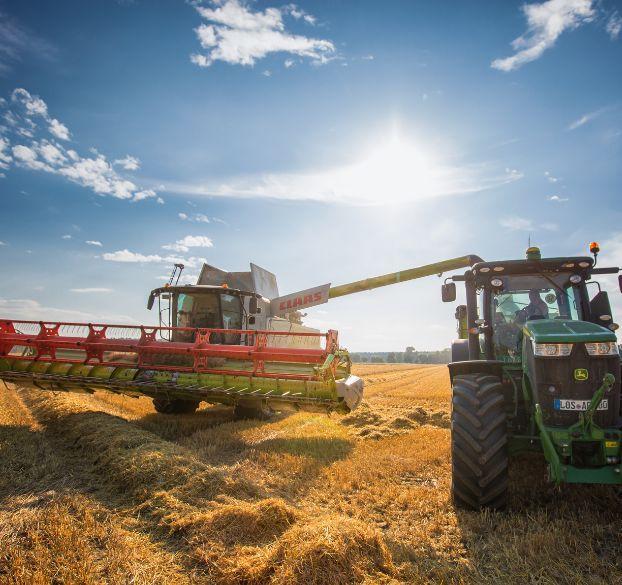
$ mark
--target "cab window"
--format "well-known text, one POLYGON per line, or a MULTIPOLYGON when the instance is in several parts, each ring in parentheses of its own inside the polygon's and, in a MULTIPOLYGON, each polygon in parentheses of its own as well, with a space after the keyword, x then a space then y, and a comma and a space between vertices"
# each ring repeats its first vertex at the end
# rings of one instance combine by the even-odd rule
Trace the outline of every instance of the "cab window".
MULTIPOLYGON (((242 329, 242 312, 241 301, 238 296, 227 294, 221 294, 220 298, 221 302, 222 320, 224 329, 242 329)), ((224 336, 224 344, 238 344, 240 341, 240 334, 234 333, 226 333, 224 336)))
POLYGON ((553 274, 546 277, 539 275, 521 275, 504 277, 502 289, 494 290, 490 297, 492 304, 491 310, 493 333, 493 342, 496 355, 514 360, 520 360, 522 336, 522 328, 527 321, 542 319, 580 319, 580 291, 570 283, 568 274, 553 274))

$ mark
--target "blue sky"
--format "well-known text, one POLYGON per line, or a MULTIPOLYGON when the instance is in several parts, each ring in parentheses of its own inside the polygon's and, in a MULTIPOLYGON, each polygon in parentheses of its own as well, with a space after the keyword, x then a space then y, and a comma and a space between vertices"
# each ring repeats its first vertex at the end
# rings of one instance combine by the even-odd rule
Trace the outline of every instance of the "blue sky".
MULTIPOLYGON (((145 305, 148 290, 161 284, 176 259, 183 258, 191 279, 204 260, 228 270, 246 270, 250 260, 276 272, 281 294, 328 282, 336 284, 468 253, 489 259, 521 257, 529 237, 551 256, 585 252, 589 240, 601 241, 603 262, 622 263, 622 6, 610 0, 550 0, 545 2, 333 1, 286 3, 256 1, 0 1, 0 267, 0 314, 6 317, 154 322, 145 305)), ((339 329, 343 344, 353 350, 402 350, 407 344, 426 349, 447 347, 454 334, 453 307, 440 302, 440 279, 434 278, 343 298, 309 311, 308 324, 339 329)))

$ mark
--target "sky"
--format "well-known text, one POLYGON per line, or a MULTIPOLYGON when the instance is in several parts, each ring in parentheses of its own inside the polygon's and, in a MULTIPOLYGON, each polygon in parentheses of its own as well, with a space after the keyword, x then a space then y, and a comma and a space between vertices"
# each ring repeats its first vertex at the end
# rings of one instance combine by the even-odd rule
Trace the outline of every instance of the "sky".
MULTIPOLYGON (((247 270, 250 261, 276 273, 281 295, 325 283, 339 284, 466 254, 477 254, 487 260, 521 258, 530 239, 547 256, 586 254, 589 241, 601 243, 600 263, 622 264, 622 4, 609 0, 550 0, 543 2, 418 0, 279 2, 242 0, 56 0, 0 1, 0 317, 155 324, 158 317, 145 309, 149 290, 165 283, 175 262, 184 262, 186 282, 194 282, 204 261, 227 270, 247 270)), ((402 351, 409 344, 421 350, 447 348, 455 335, 454 306, 440 302, 440 278, 434 277, 343 297, 308 311, 307 325, 339 330, 342 345, 354 351, 402 351)), ((619 290, 610 288, 618 315, 622 310, 619 290)))

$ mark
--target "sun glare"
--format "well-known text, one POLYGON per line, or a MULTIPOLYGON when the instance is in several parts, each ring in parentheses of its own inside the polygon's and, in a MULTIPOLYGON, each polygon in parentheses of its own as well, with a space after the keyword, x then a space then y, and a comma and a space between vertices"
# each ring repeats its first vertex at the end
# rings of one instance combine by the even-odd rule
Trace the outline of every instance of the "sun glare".
POLYGON ((432 156, 422 148, 397 136, 393 136, 388 140, 377 145, 358 162, 335 173, 335 188, 341 190, 345 198, 357 197, 370 203, 374 203, 383 200, 397 202, 415 200, 431 196, 438 192, 439 166, 432 156))
POLYGON ((197 192, 213 196, 242 197, 267 197, 292 200, 308 200, 362 206, 371 206, 410 203, 437 197, 471 193, 519 179, 521 175, 509 169, 496 171, 484 164, 477 165, 451 163, 432 147, 420 141, 404 137, 395 131, 383 140, 378 140, 351 162, 341 166, 296 173, 277 173, 233 179, 217 186, 201 185, 197 192))

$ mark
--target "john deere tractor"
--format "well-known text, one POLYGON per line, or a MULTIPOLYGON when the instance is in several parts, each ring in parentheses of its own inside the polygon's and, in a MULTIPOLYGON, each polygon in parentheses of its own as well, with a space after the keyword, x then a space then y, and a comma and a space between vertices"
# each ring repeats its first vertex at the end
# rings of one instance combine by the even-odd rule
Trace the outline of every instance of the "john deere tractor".
POLYGON ((458 306, 456 313, 460 338, 452 344, 452 361, 449 365, 452 388, 452 494, 456 506, 472 509, 505 507, 508 489, 508 461, 520 452, 533 451, 541 453, 546 461, 549 479, 557 484, 574 483, 622 484, 621 461, 622 422, 621 415, 621 362, 608 295, 593 278, 598 275, 618 274, 619 268, 595 268, 599 245, 592 243, 591 248, 594 257, 542 258, 538 248, 528 248, 526 259, 475 263, 463 274, 448 278, 442 288, 443 302, 456 300, 456 282, 464 282, 467 304, 458 306))

